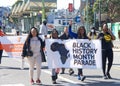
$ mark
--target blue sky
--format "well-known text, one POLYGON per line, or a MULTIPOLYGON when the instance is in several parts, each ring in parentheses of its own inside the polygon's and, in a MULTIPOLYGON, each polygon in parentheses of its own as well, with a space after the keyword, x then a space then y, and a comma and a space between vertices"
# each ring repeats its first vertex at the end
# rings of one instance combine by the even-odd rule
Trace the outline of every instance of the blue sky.
MULTIPOLYGON (((57 5, 58 9, 60 9, 64 8, 64 9, 68 8, 68 4, 71 3, 73 3, 73 0, 57 0, 57 5)), ((1 4, 0 2, 0 6, 12 6, 15 2, 16 1, 18 0, 2 0, 4 1, 0 0, 1 1, 3 2, 1 4)), ((74 0, 75 2, 75 6, 74 4, 75 8, 78 8, 80 3, 80 0, 74 0)))

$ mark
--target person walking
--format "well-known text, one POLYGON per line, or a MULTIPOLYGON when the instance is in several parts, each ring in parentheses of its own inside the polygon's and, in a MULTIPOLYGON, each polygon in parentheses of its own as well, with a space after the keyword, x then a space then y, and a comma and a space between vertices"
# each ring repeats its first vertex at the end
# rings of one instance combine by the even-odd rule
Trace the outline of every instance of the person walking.
POLYGON ((45 19, 40 26, 39 34, 42 35, 44 35, 45 38, 47 38, 48 31, 47 22, 45 19))
POLYGON ((41 69, 41 65, 42 59, 41 54, 41 50, 45 45, 41 38, 38 36, 39 34, 37 30, 37 28, 33 27, 30 29, 30 31, 25 42, 23 48, 22 55, 23 59, 25 57, 27 57, 29 65, 29 70, 30 80, 31 84, 34 84, 34 78, 33 80, 34 76, 33 78, 34 71, 34 67, 36 64, 37 76, 36 83, 39 84, 41 83, 40 77, 41 69))
MULTIPOLYGON (((60 68, 53 68, 52 71, 52 77, 51 75, 52 79, 52 83, 54 84, 57 84, 56 81, 58 77, 59 69, 60 68)), ((53 29, 51 33, 51 39, 59 39, 58 35, 59 35, 58 31, 55 29, 53 29)))
POLYGON ((100 34, 99 32, 98 39, 100 39, 102 42, 102 62, 103 76, 104 79, 111 79, 112 78, 110 74, 110 70, 112 66, 113 60, 113 53, 112 46, 113 48, 112 40, 115 40, 115 37, 110 30, 110 28, 109 30, 107 24, 103 24, 102 32, 100 34), (108 66, 106 71, 106 64, 108 58, 108 66))
MULTIPOLYGON (((64 32, 63 33, 59 38, 63 40, 65 40, 71 38, 68 32, 68 27, 66 27, 68 26, 64 27, 64 32)), ((69 71, 69 75, 72 75, 74 72, 72 68, 70 68, 69 71)), ((65 73, 65 68, 61 68, 62 72, 60 73, 63 74, 65 73)))
MULTIPOLYGON (((70 20, 69 27, 69 32, 70 36, 74 37, 72 38, 81 39, 88 39, 87 34, 86 36, 86 31, 84 26, 80 26, 77 31, 77 33, 72 32, 71 28, 72 26, 72 22, 70 20)), ((83 77, 83 72, 82 68, 79 68, 78 71, 78 80, 84 81, 86 77, 84 75, 83 77)))
MULTIPOLYGON (((3 48, 1 42, 0 43, 0 65, 1 63, 2 58, 3 48)), ((0 35, 1 37, 5 35, 3 31, 2 32, 2 27, 0 25, 0 35)))

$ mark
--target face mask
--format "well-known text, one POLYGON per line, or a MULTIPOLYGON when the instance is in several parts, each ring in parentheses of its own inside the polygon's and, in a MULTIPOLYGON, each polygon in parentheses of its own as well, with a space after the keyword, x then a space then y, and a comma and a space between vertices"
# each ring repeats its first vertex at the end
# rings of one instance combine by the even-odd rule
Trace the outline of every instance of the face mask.
POLYGON ((94 32, 93 28, 91 31, 92 32, 94 32))

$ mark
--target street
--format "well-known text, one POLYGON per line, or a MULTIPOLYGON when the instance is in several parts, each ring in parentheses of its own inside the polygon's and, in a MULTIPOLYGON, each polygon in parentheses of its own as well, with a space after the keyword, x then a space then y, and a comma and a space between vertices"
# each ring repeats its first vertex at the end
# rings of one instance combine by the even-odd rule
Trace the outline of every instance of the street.
MULTIPOLYGON (((108 79, 106 80, 102 78, 102 70, 100 69, 84 69, 83 72, 86 77, 86 79, 82 82, 79 80, 77 80, 77 69, 74 69, 75 73, 74 74, 70 76, 68 73, 68 69, 65 70, 65 74, 59 74, 57 81, 57 84, 55 85, 52 84, 51 75, 51 69, 48 69, 47 64, 48 63, 42 63, 41 79, 42 85, 39 86, 120 86, 120 72, 119 74, 120 68, 120 54, 119 56, 120 51, 115 51, 114 54, 114 60, 113 65, 111 71, 111 75, 113 79, 108 79)), ((29 82, 29 74, 28 65, 26 61, 28 61, 25 59, 24 69, 22 71, 21 66, 21 59, 13 58, 3 57, 2 60, 2 64, 0 64, 0 86, 31 86, 31 84, 29 82)), ((36 71, 35 69, 34 74, 35 74, 36 71)), ((39 85, 35 85, 33 86, 37 86, 39 85)), ((35 80, 36 77, 34 77, 35 80)), ((35 76, 37 75, 33 75, 35 76)))

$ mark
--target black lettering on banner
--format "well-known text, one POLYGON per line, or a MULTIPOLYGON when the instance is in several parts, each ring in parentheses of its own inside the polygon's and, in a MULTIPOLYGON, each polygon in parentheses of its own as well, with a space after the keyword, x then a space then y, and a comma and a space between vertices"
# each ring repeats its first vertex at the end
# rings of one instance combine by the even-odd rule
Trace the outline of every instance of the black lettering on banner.
POLYGON ((74 60, 74 65, 96 65, 95 60, 85 60, 87 61, 81 60, 74 60))
POLYGON ((90 43, 85 42, 83 43, 74 42, 73 45, 73 50, 72 48, 73 52, 74 65, 87 65, 91 66, 89 65, 95 66, 96 65, 95 56, 96 52, 97 54, 97 49, 91 46, 93 45, 90 43))

